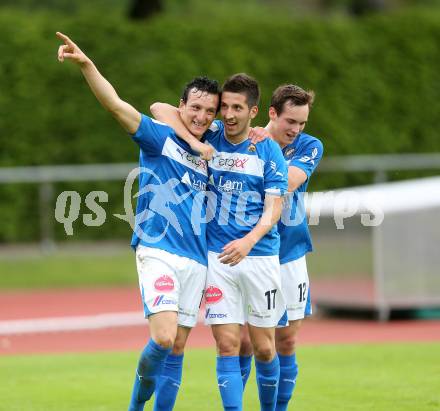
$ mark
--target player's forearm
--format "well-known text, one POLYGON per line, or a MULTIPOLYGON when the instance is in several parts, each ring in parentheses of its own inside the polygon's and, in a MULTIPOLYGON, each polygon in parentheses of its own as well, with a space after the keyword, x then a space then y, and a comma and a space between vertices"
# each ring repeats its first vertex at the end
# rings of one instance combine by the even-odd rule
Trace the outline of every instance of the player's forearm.
POLYGON ((120 102, 120 99, 112 85, 103 77, 94 64, 91 60, 89 60, 81 65, 81 71, 89 86, 92 91, 98 100, 104 108, 111 112, 117 110, 120 102))
POLYGON ((138 128, 141 118, 140 113, 129 104, 120 99, 116 91, 109 81, 104 78, 91 60, 89 60, 79 66, 81 67, 81 71, 90 88, 102 106, 111 113, 114 118, 121 124, 124 129, 130 133, 134 133, 138 128))
POLYGON ((304 171, 299 168, 295 166, 289 166, 288 171, 288 192, 292 192, 298 189, 307 179, 307 175, 304 171))
POLYGON ((191 146, 200 144, 200 141, 187 129, 182 120, 179 113, 179 110, 175 107, 169 104, 165 103, 155 102, 150 107, 150 111, 154 118, 168 125, 173 128, 177 135, 185 141, 191 146))
POLYGON ((281 216, 282 208, 282 197, 269 196, 267 194, 264 205, 264 210, 262 215, 260 219, 256 225, 245 237, 249 239, 253 244, 253 246, 262 238, 266 235, 279 220, 281 216))

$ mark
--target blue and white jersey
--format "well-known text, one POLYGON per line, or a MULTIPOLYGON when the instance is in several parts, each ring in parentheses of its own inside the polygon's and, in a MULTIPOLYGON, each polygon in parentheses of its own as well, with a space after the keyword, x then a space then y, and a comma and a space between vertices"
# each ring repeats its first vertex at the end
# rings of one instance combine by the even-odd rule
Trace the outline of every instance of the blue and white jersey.
POLYGON ((300 133, 290 145, 286 146, 283 150, 283 154, 288 167, 294 166, 299 168, 305 172, 307 176, 307 180, 295 191, 285 196, 284 201, 282 216, 278 225, 278 230, 281 236, 280 257, 280 263, 283 264, 301 257, 313 250, 305 212, 304 197, 310 177, 318 165, 323 155, 323 146, 320 140, 314 137, 304 133, 300 133))
MULTIPOLYGON (((208 162, 209 173, 208 190, 207 230, 208 250, 220 253, 225 245, 231 241, 242 238, 253 229, 263 214, 265 194, 280 196, 284 195, 287 190, 287 168, 280 149, 276 143, 269 139, 254 145, 248 139, 238 144, 232 144, 225 138, 223 124, 219 121, 215 121, 211 127, 211 131, 218 128, 214 133, 208 132, 206 136, 207 140, 216 150, 213 159, 208 162)), ((262 256, 279 255, 279 236, 276 225, 252 248, 249 256, 262 256)))
POLYGON ((205 219, 206 203, 206 189, 208 177, 206 161, 200 159, 199 155, 192 151, 188 144, 179 138, 172 128, 143 114, 138 130, 131 138, 140 146, 140 159, 139 190, 136 211, 135 227, 131 244, 134 248, 139 244, 149 247, 158 248, 174 254, 192 259, 206 266, 207 260, 206 227, 205 219))

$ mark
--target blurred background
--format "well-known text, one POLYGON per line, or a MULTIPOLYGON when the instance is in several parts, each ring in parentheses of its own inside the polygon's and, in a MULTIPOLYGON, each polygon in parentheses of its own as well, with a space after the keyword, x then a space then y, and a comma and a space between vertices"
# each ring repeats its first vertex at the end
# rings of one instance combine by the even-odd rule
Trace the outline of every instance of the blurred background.
POLYGON ((0 208, 0 289, 88 286, 137 285, 133 255, 128 246, 131 233, 130 226, 112 215, 123 212, 123 186, 125 177, 138 158, 138 149, 96 101, 76 67, 58 64, 56 54, 59 43, 55 31, 65 32, 89 55, 124 100, 147 114, 149 105, 157 100, 177 105, 184 84, 194 76, 205 75, 222 81, 233 72, 247 72, 259 80, 263 97, 255 124, 265 126, 271 92, 281 83, 294 83, 316 92, 316 99, 306 131, 324 141, 325 157, 309 186, 309 191, 323 191, 382 183, 410 180, 409 197, 421 178, 430 178, 430 218, 426 217, 422 192, 419 203, 391 227, 383 225, 382 232, 360 224, 359 213, 354 212, 345 230, 337 230, 331 214, 312 227, 316 252, 309 256, 309 268, 312 284, 316 284, 316 301, 326 308, 352 308, 353 302, 368 297, 357 309, 377 308, 381 318, 388 319, 391 309, 425 308, 423 315, 437 315, 434 309, 440 305, 439 254, 436 250, 440 229, 438 180, 432 180, 440 171, 440 142, 438 126, 440 112, 440 0, 221 0, 93 0, 2 0, 0 7, 0 208), (65 190, 78 191, 83 202, 77 219, 73 224, 73 236, 67 236, 62 225, 55 221, 54 213, 57 196, 65 190), (107 217, 104 225, 85 227, 82 216, 90 211, 84 204, 87 193, 100 189, 109 193, 108 203, 101 203, 107 217), (353 288, 337 293, 334 283, 351 279, 353 288), (399 266, 384 260, 384 254, 403 263, 399 266), (406 285, 395 290, 401 274, 406 285), (413 219, 425 214, 423 222, 413 219), (351 300, 341 304, 348 294, 351 300))

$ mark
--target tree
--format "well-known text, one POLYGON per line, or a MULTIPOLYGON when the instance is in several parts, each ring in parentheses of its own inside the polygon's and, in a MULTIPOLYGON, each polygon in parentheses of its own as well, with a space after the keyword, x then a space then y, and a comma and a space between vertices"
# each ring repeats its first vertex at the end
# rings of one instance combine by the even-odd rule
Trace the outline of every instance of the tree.
POLYGON ((358 16, 373 12, 379 12, 384 11, 386 7, 385 0, 355 0, 351 1, 350 8, 351 13, 358 16))
POLYGON ((129 18, 137 20, 146 19, 159 12, 163 11, 163 0, 131 0, 129 11, 129 18))

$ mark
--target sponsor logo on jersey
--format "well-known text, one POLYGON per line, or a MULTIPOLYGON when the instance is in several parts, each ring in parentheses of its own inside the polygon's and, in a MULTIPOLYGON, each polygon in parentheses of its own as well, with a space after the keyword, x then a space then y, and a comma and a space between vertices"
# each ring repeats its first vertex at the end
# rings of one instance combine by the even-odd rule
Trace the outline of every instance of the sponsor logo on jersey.
POLYGON ((241 193, 243 190, 243 181, 232 180, 230 179, 224 178, 224 176, 220 176, 217 187, 218 190, 222 192, 229 193, 241 193))
POLYGON ((211 319, 216 318, 220 319, 227 318, 227 314, 223 313, 212 313, 210 312, 211 308, 206 309, 205 318, 209 318, 211 319))
POLYGON ((176 303, 176 301, 172 299, 166 299, 164 294, 163 296, 163 294, 156 297, 153 303, 153 306, 166 305, 175 305, 176 303))
POLYGON ((230 169, 228 170, 237 169, 244 169, 246 164, 247 163, 249 159, 247 158, 237 158, 231 157, 233 158, 220 158, 218 161, 218 165, 224 169, 230 169))
POLYGON ((227 152, 217 152, 217 154, 209 163, 210 168, 219 171, 227 171, 255 176, 259 177, 263 177, 264 173, 264 161, 256 155, 252 155, 241 153, 236 153, 232 154, 227 152))
POLYGON ((288 148, 284 154, 284 158, 286 159, 290 159, 293 155, 295 151, 295 149, 293 148, 289 148, 289 150, 288 148))
POLYGON ((183 176, 181 180, 181 182, 192 187, 194 189, 198 191, 206 191, 206 189, 207 183, 196 177, 196 176, 193 172, 190 176, 189 172, 186 172, 183 176))
POLYGON ((213 304, 217 303, 223 298, 223 294, 221 290, 219 288, 212 286, 210 286, 206 289, 205 294, 205 300, 206 304, 213 304))
POLYGON ((174 160, 183 165, 206 176, 207 176, 207 163, 198 156, 192 154, 180 146, 169 137, 166 140, 162 150, 162 155, 174 160))
POLYGON ((176 152, 180 155, 182 159, 184 159, 188 162, 192 163, 196 169, 200 168, 204 170, 207 170, 207 166, 206 161, 201 159, 201 158, 190 153, 183 149, 184 148, 176 147, 176 152))
POLYGON ((174 288, 174 283, 173 279, 169 276, 167 275, 163 275, 156 280, 154 284, 154 288, 158 291, 167 292, 172 291, 174 288))
POLYGON ((300 158, 299 161, 305 163, 309 162, 310 163, 314 165, 315 163, 315 158, 317 157, 318 153, 318 149, 316 148, 315 147, 312 151, 310 156, 306 156, 306 155, 300 158))

